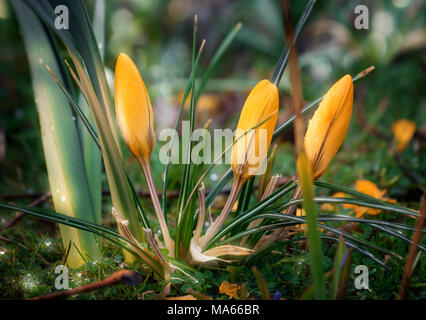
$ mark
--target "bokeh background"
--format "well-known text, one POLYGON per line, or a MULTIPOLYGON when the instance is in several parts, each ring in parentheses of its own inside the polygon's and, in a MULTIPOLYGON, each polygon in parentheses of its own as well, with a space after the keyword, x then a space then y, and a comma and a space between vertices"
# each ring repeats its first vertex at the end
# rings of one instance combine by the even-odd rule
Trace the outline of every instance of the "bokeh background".
MULTIPOLYGON (((426 37, 425 25, 426 9, 425 2, 420 0, 346 1, 318 1, 297 45, 302 76, 304 100, 308 102, 323 94, 336 81, 346 73, 354 75, 372 64, 377 68, 374 72, 356 84, 353 116, 347 137, 324 179, 336 183, 352 186, 356 179, 369 179, 383 189, 388 189, 389 196, 403 202, 417 203, 422 190, 403 170, 422 180, 426 172, 425 138, 426 107, 425 93, 426 37), (416 134, 398 162, 390 151, 390 142, 374 132, 379 132, 391 137, 392 123, 401 118, 409 118, 417 124, 416 134), (354 8, 361 3, 369 8, 369 30, 357 30, 354 26, 354 8)), ((282 13, 279 0, 208 0, 107 0, 106 19, 105 66, 112 88, 115 60, 120 52, 125 52, 135 60, 147 85, 156 114, 156 130, 173 127, 190 70, 193 18, 198 13, 199 45, 204 38, 207 42, 201 62, 202 69, 206 67, 219 43, 230 29, 239 21, 243 24, 241 31, 215 71, 199 104, 198 126, 202 126, 209 117, 213 119, 212 128, 234 128, 238 115, 248 91, 261 79, 270 77, 284 45, 282 13)), ((35 194, 48 191, 48 181, 43 157, 37 113, 34 101, 26 55, 15 17, 8 2, 0 0, 0 102, 0 195, 35 194)), ((273 171, 284 176, 294 176, 295 169, 293 157, 292 137, 289 133, 279 144, 277 165, 273 171)), ((287 72, 280 84, 280 122, 290 115, 289 81, 287 72)), ((126 160, 133 179, 139 187, 144 188, 139 169, 134 159, 127 153, 126 160)), ((305 5, 305 1, 291 1, 293 21, 297 20, 305 5)), ((220 165, 206 180, 207 185, 214 183, 226 167, 220 165)), ((154 159, 153 163, 156 179, 160 182, 163 165, 154 159)), ((171 168, 172 187, 178 188, 179 181, 178 168, 171 168)), ((94 1, 85 1, 91 13, 94 1)))

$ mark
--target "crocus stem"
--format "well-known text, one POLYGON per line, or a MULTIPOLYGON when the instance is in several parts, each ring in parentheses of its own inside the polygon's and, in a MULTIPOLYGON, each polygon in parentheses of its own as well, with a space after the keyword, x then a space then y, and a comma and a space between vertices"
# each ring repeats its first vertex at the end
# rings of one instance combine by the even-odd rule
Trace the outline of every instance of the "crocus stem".
MULTIPOLYGON (((299 183, 293 193, 292 197, 290 201, 298 199, 301 196, 302 192, 301 184, 299 183)), ((285 214, 292 215, 294 215, 297 208, 297 205, 293 205, 286 210, 285 214)))
POLYGON ((214 223, 208 228, 204 236, 201 240, 200 246, 203 250, 213 237, 219 230, 226 220, 245 182, 239 176, 234 179, 233 185, 228 198, 223 208, 221 213, 214 223))
POLYGON ((165 219, 155 187, 153 180, 150 164, 142 161, 140 161, 141 166, 143 171, 151 197, 156 214, 159 222, 161 231, 163 235, 165 247, 169 250, 169 255, 173 257, 174 255, 174 247, 173 242, 170 236, 169 231, 165 219))

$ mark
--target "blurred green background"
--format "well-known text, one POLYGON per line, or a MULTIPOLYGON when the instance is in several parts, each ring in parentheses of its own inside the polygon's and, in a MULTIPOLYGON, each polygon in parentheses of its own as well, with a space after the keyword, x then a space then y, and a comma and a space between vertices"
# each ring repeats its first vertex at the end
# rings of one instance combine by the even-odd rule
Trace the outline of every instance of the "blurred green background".
MULTIPOLYGON (((399 118, 409 118, 417 124, 417 131, 411 143, 401 156, 401 161, 414 176, 423 179, 426 172, 425 137, 426 105, 425 95, 426 35, 425 26, 426 8, 422 0, 362 1, 369 9, 369 29, 357 30, 354 25, 355 8, 361 1, 318 1, 297 45, 302 76, 304 98, 308 102, 321 95, 346 72, 353 76, 370 65, 375 65, 377 70, 356 84, 354 110, 350 130, 344 143, 324 179, 331 182, 352 185, 356 179, 366 178, 387 189, 390 196, 405 202, 418 202, 422 190, 405 175, 390 152, 389 142, 371 134, 365 126, 372 126, 391 137, 391 124, 399 118)), ((282 11, 278 0, 246 0, 242 1, 222 0, 106 0, 106 50, 105 63, 112 89, 115 59, 121 51, 129 54, 136 62, 147 86, 156 114, 156 131, 174 126, 182 94, 190 69, 193 18, 198 13, 199 31, 199 43, 206 38, 206 46, 201 63, 202 68, 207 66, 215 49, 228 31, 238 22, 242 22, 243 28, 215 71, 199 106, 198 126, 202 126, 209 117, 213 119, 212 128, 233 128, 248 91, 261 79, 270 77, 284 45, 282 11)), ((48 185, 41 144, 39 127, 25 51, 14 14, 8 2, 0 0, 0 84, 0 195, 42 193, 48 190, 48 185)), ((273 170, 284 176, 291 176, 295 173, 291 134, 279 143, 277 167, 273 170)), ((289 81, 287 72, 280 84, 280 122, 290 115, 289 81)), ((134 160, 126 153, 131 175, 137 186, 143 187, 140 171, 134 160)), ((303 10, 305 1, 291 1, 291 7, 294 23, 303 10)), ((214 182, 226 166, 218 167, 206 180, 207 185, 214 182)), ((154 159, 153 165, 159 183, 163 165, 154 159)), ((172 167, 172 189, 178 187, 179 179, 176 169, 172 167)), ((90 13, 95 2, 85 1, 90 13)))

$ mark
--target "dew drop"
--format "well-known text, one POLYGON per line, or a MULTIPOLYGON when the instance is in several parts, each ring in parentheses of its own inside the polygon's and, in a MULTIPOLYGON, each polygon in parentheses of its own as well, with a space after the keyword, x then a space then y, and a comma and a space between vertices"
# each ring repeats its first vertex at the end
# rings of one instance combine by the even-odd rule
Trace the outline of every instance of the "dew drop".
POLYGON ((33 275, 29 273, 25 275, 22 281, 22 285, 25 290, 31 291, 35 289, 38 285, 38 283, 37 278, 33 275))
POLYGON ((61 202, 65 202, 67 199, 68 198, 64 195, 61 195, 60 200, 61 202))

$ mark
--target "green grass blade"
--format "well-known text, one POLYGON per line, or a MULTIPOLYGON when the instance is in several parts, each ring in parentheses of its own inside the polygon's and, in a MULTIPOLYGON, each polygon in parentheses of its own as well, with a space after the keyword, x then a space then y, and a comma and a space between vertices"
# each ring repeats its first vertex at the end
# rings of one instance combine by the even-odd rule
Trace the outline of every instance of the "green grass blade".
POLYGON ((77 71, 80 80, 76 79, 81 87, 92 113, 98 133, 98 137, 102 148, 102 153, 110 189, 113 205, 122 218, 129 221, 129 227, 134 237, 140 241, 144 241, 144 234, 140 223, 138 207, 125 169, 121 153, 112 133, 111 129, 103 111, 99 101, 88 77, 81 63, 75 55, 70 50, 70 53, 77 71))
MULTIPOLYGON (((177 226, 176 231, 175 252, 175 256, 179 258, 179 253, 181 249, 185 250, 186 249, 183 242, 183 234, 187 227, 185 224, 188 220, 186 216, 191 213, 189 211, 185 206, 185 201, 187 198, 189 191, 192 187, 191 178, 190 180, 192 164, 191 157, 192 141, 189 141, 188 145, 182 148, 182 157, 186 157, 180 190, 179 194, 177 216, 176 220, 177 226)), ((196 49, 198 29, 197 16, 195 16, 193 31, 192 63, 192 71, 190 76, 191 90, 190 106, 189 111, 190 131, 191 137, 194 130, 195 122, 195 115, 196 107, 194 97, 195 99, 195 75, 196 49)))
MULTIPOLYGON (((16 210, 49 221, 58 223, 76 229, 83 230, 87 232, 104 238, 121 247, 136 256, 136 254, 130 245, 132 244, 129 240, 113 230, 94 223, 89 222, 81 219, 70 217, 54 211, 42 208, 25 206, 20 204, 8 204, 0 202, 0 208, 11 210, 16 210)), ((159 262, 146 253, 142 258, 144 262, 148 264, 159 276, 163 276, 163 272, 162 267, 159 262)))
POLYGON ((331 295, 330 299, 335 300, 336 300, 339 287, 339 282, 341 275, 343 265, 345 256, 346 253, 347 255, 347 250, 345 244, 343 236, 341 234, 340 239, 340 240, 336 249, 336 251, 333 264, 333 275, 331 289, 331 295))
MULTIPOLYGON (((190 71, 192 72, 191 73, 184 93, 183 98, 177 119, 175 125, 175 130, 177 131, 180 124, 183 112, 186 102, 188 96, 191 90, 193 77, 192 74, 193 73, 195 74, 198 68, 199 62, 202 54, 202 50, 201 49, 198 53, 195 63, 195 69, 190 71)), ((168 175, 170 163, 168 163, 170 162, 166 163, 163 175, 163 185, 162 204, 162 208, 163 212, 166 212, 167 204, 167 193, 168 179, 168 175)), ((167 156, 169 157, 170 155, 170 151, 169 149, 167 156)))
POLYGON ((296 185, 290 185, 294 182, 290 180, 290 182, 276 190, 276 191, 266 198, 255 205, 247 211, 242 213, 228 224, 223 227, 212 239, 207 247, 208 248, 213 244, 230 232, 235 228, 239 227, 242 223, 247 222, 247 220, 265 210, 273 203, 296 188, 296 185))
POLYGON ((297 165, 298 176, 302 187, 303 203, 303 207, 306 212, 306 217, 308 228, 308 244, 311 270, 313 279, 313 283, 315 295, 315 299, 319 300, 323 300, 326 298, 325 293, 325 281, 324 277, 323 254, 319 229, 318 228, 318 223, 317 212, 314 200, 314 191, 311 169, 306 155, 303 150, 298 156, 297 165))
MULTIPOLYGON (((360 219, 356 219, 349 216, 345 218, 338 218, 331 216, 326 216, 320 215, 317 221, 324 222, 331 222, 335 221, 342 222, 355 222, 365 224, 389 234, 411 244, 413 240, 392 228, 398 228, 404 230, 415 231, 411 227, 399 224, 393 224, 382 221, 360 219)), ((392 251, 380 247, 371 242, 359 238, 348 232, 326 225, 321 225, 321 228, 332 232, 336 234, 343 234, 347 238, 351 239, 365 245, 388 254, 396 256, 400 259, 403 259, 392 251)), ((297 221, 297 224, 302 224, 306 223, 305 218, 280 214, 262 214, 258 216, 258 218, 270 218, 297 221)), ((420 250, 426 251, 426 247, 420 244, 418 246, 420 250)), ((269 230, 266 225, 263 230, 269 230)), ((286 226, 294 224, 290 224, 285 224, 286 226)), ((425 228, 422 232, 426 232, 425 228)), ((250 221, 254 219, 249 219, 250 221)))
POLYGON ((32 0, 25 0, 26 4, 35 12, 52 31, 58 35, 63 42, 77 58, 83 60, 93 86, 102 108, 106 115, 107 120, 111 129, 112 135, 118 145, 118 139, 116 127, 114 119, 114 110, 110 98, 109 89, 98 45, 86 10, 81 0, 50 0, 50 4, 47 0, 34 1, 32 0), (69 13, 69 29, 59 29, 55 28, 55 23, 56 15, 53 8, 58 5, 63 5, 67 6, 69 13))
POLYGON ((219 46, 209 64, 204 72, 196 94, 195 103, 196 103, 204 90, 207 83, 216 67, 226 51, 232 43, 235 38, 238 34, 241 29, 242 25, 241 23, 237 23, 233 29, 226 35, 224 39, 219 46))
POLYGON ((53 72, 48 68, 49 72, 50 71, 53 78, 60 88, 68 100, 70 106, 84 126, 86 131, 90 136, 93 141, 100 150, 100 144, 97 135, 97 134, 91 123, 88 119, 85 114, 80 107, 75 101, 73 97, 66 87, 62 84, 53 72))
MULTIPOLYGON (((97 222, 101 223, 102 203, 102 156, 99 147, 94 140, 92 133, 86 130, 80 124, 80 134, 82 138, 82 144, 84 152, 84 158, 90 191, 95 212, 97 216, 97 222)), ((93 19, 93 27, 95 38, 97 42, 101 57, 103 59, 105 44, 105 0, 97 0, 95 4, 93 19)), ((95 126, 93 118, 90 112, 90 109, 82 93, 80 91, 79 100, 79 105, 92 127, 95 126)), ((83 119, 81 115, 79 119, 83 119)))
MULTIPOLYGON (((139 218, 144 214, 136 199, 125 170, 119 143, 113 114, 114 114, 104 68, 96 39, 86 10, 81 0, 51 0, 50 4, 47 0, 34 1, 25 0, 28 5, 43 21, 47 26, 61 38, 68 49, 84 88, 83 90, 95 123, 102 149, 102 155, 105 166, 113 204, 117 211, 122 215, 123 219, 129 220, 129 227, 133 235, 140 241, 144 241, 144 234, 139 220, 147 221, 139 218), (53 9, 56 5, 66 5, 69 10, 69 30, 55 28, 54 23, 56 16, 53 9)), ((132 259, 127 255, 126 258, 132 259)))
MULTIPOLYGON (((268 254, 275 249, 280 249, 280 245, 295 242, 307 240, 307 236, 301 236, 299 237, 295 237, 291 239, 281 241, 272 245, 264 250, 253 255, 245 264, 246 266, 250 266, 254 264, 258 260, 264 257, 268 254)), ((367 250, 366 250, 347 240, 346 241, 346 246, 350 248, 371 259, 385 268, 389 268, 380 260, 375 256, 367 250)), ((321 239, 332 241, 338 243, 340 239, 337 237, 333 237, 329 236, 321 235, 321 239)))
MULTIPOLYGON (((286 67, 289 56, 289 49, 287 46, 283 51, 275 69, 272 77, 271 82, 275 84, 278 87, 285 69, 286 67)), ((306 6, 302 15, 298 21, 295 31, 294 38, 295 43, 302 29, 311 13, 314 6, 317 0, 310 0, 306 6)))
MULTIPOLYGON (((63 212, 70 216, 84 219, 90 221, 95 221, 95 215, 88 187, 88 183, 83 160, 82 149, 76 125, 66 97, 57 86, 44 66, 48 64, 59 78, 61 75, 60 68, 53 48, 40 21, 24 3, 18 0, 13 2, 24 39, 25 46, 28 54, 33 85, 42 133, 43 148, 47 166, 51 191, 55 209, 63 212)), ((92 234, 65 227, 60 226, 64 246, 66 249, 71 240, 87 258, 94 259, 99 258, 100 252, 97 239, 92 234)), ((72 248, 68 260, 70 266, 75 267, 80 266, 84 262, 74 248, 72 248)))
MULTIPOLYGON (((355 199, 346 198, 326 197, 315 197, 314 199, 316 203, 323 203, 346 204, 353 204, 365 207, 368 207, 382 210, 404 215, 417 217, 419 215, 410 209, 394 206, 390 204, 382 203, 384 204, 379 204, 368 202, 363 201, 355 199)), ((302 200, 300 199, 295 199, 283 205, 281 208, 283 210, 291 206, 301 204, 302 200)))

